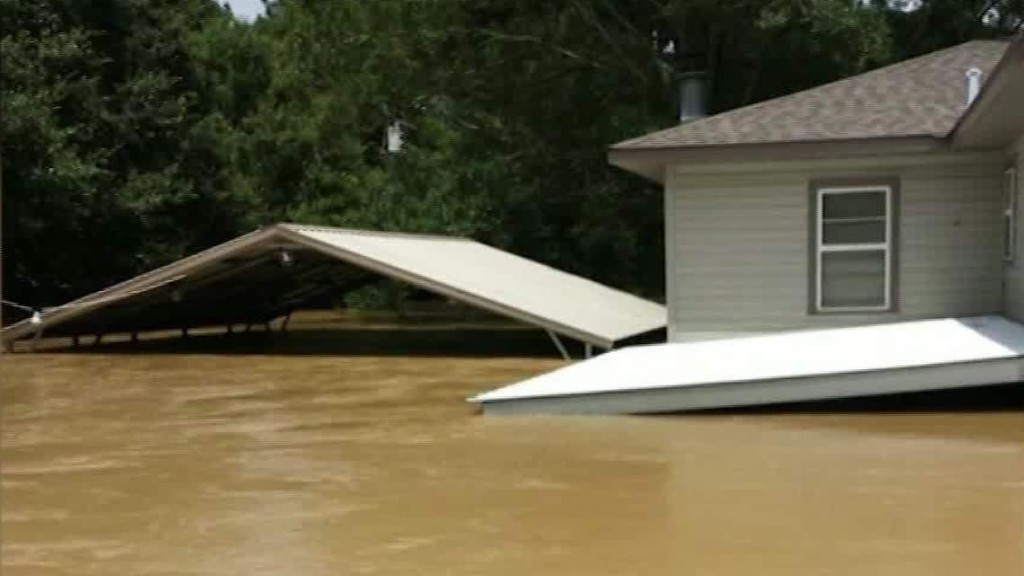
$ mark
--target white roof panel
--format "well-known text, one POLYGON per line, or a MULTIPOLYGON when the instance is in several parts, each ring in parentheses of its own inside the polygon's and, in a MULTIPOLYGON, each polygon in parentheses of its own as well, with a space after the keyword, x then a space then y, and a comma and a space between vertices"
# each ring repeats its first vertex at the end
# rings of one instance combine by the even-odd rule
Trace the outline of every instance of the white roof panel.
POLYGON ((608 347, 620 340, 664 327, 667 321, 666 309, 660 305, 598 283, 466 238, 373 232, 295 225, 283 225, 287 230, 315 242, 319 247, 354 263, 449 297, 595 344, 608 347))
POLYGON ((776 380, 886 371, 1020 358, 1024 355, 1024 326, 996 316, 974 318, 926 320, 858 327, 781 333, 771 335, 698 342, 628 347, 476 396, 471 401, 484 403, 552 397, 593 395, 677 388, 710 387, 719 384, 776 380))
MULTIPOLYGON (((39 323, 23 321, 3 329, 3 339, 9 342, 64 323, 68 330, 78 329, 66 323, 98 318, 90 326, 115 325, 124 330, 148 329, 147 316, 173 319, 152 322, 181 321, 181 326, 198 326, 228 317, 215 314, 236 291, 244 299, 246 287, 235 284, 251 283, 253 292, 267 289, 267 276, 229 276, 248 267, 254 270, 287 246, 306 249, 351 266, 388 277, 582 341, 608 348, 621 340, 665 327, 668 316, 663 306, 466 238, 354 230, 294 224, 269 226, 67 304, 42 312, 39 323), (221 280, 226 296, 199 301, 188 308, 169 308, 162 291, 171 292, 179 284, 187 302, 192 289, 211 286, 211 279, 221 280), (134 302, 136 307, 126 314, 124 306, 134 302)), ((274 314, 282 303, 269 301, 254 313, 274 314)), ((275 271, 276 276, 287 278, 294 268, 275 271)), ((314 270, 292 274, 314 274, 314 270)), ((293 289, 288 294, 302 293, 293 289)))

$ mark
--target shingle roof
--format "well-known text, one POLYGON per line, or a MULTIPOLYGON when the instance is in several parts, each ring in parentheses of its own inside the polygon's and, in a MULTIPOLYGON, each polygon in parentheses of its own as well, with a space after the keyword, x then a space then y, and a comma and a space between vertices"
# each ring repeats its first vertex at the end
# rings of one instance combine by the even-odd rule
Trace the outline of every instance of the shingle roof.
POLYGON ((784 142, 795 142, 917 136, 946 137, 966 110, 965 72, 972 67, 982 69, 985 80, 1008 46, 1008 42, 995 40, 976 40, 818 87, 697 120, 616 144, 612 149, 651 149, 784 142))

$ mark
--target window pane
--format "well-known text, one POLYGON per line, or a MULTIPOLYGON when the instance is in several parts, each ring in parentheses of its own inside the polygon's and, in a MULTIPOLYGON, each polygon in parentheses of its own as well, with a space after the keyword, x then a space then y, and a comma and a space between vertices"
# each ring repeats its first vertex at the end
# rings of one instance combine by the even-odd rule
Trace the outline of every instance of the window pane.
POLYGON ((824 245, 871 243, 884 243, 886 239, 886 223, 884 219, 875 221, 823 222, 823 241, 824 245))
POLYGON ((822 294, 822 307, 827 308, 880 307, 885 305, 885 252, 881 250, 874 251, 834 252, 822 254, 821 288, 822 294))
POLYGON ((834 193, 825 193, 823 199, 823 215, 824 219, 847 218, 881 217, 886 215, 886 193, 882 191, 871 191, 869 192, 834 193))

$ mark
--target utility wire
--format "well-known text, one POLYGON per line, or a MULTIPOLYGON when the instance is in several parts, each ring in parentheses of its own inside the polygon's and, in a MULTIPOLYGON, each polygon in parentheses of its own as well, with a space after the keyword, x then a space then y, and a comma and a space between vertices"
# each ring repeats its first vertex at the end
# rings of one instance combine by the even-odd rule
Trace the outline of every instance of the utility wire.
POLYGON ((4 299, 0 299, 0 303, 27 312, 31 313, 36 311, 36 309, 25 305, 20 304, 4 299))

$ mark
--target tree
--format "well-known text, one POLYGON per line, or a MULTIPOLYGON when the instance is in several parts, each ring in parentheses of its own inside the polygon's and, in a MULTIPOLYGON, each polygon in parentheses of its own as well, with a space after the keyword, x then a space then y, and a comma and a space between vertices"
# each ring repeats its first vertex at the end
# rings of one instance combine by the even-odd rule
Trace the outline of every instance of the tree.
POLYGON ((251 23, 239 22, 214 0, 5 0, 0 6, 3 21, 2 114, 5 208, 3 227, 8 297, 36 305, 58 302, 193 252, 264 223, 286 220, 369 228, 468 235, 561 268, 657 298, 664 291, 661 188, 606 164, 608 144, 677 123, 679 75, 704 70, 710 79, 709 110, 718 112, 796 91, 970 39, 996 36, 1021 27, 1024 0, 884 0, 853 2, 846 0, 569 0, 552 4, 514 0, 373 0, 279 0, 269 3, 266 16, 251 23), (401 126, 405 143, 400 153, 386 151, 383 135, 389 126, 401 126))
POLYGON ((251 199, 231 185, 231 139, 225 121, 209 111, 187 43, 189 32, 211 20, 230 18, 214 4, 198 0, 185 3, 117 0, 39 1, 11 0, 2 4, 4 27, 2 81, 3 177, 7 203, 3 226, 6 263, 6 283, 8 297, 35 305, 51 304, 136 273, 238 232, 248 216, 251 199))

